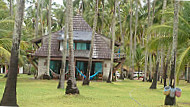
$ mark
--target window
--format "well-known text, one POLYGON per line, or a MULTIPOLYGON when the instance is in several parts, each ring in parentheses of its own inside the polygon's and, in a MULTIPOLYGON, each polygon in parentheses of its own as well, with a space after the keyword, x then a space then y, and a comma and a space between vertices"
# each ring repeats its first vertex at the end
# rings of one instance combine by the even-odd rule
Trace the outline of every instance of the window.
POLYGON ((93 71, 97 72, 100 71, 98 72, 102 71, 102 63, 100 62, 96 62, 95 65, 95 70, 93 71))
MULTIPOLYGON (((64 47, 63 48, 63 44, 62 40, 59 44, 59 50, 62 51, 63 51, 64 47)), ((69 48, 69 43, 67 43, 67 51, 69 48)), ((75 51, 75 43, 73 43, 73 48, 75 51)))
POLYGON ((90 43, 76 43, 76 50, 90 50, 90 43))
POLYGON ((60 42, 60 51, 63 51, 63 42, 60 42))

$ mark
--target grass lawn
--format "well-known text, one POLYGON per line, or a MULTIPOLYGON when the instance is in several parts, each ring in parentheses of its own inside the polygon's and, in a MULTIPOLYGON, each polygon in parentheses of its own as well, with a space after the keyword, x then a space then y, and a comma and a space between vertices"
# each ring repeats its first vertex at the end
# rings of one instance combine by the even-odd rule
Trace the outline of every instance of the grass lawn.
MULTIPOLYGON (((69 106, 80 107, 108 107, 112 106, 119 107, 137 107, 141 106, 150 107, 156 107, 163 106, 165 97, 163 94, 163 85, 158 84, 158 89, 154 90, 150 90, 149 88, 151 84, 152 83, 146 83, 139 81, 135 80, 131 81, 132 80, 127 80, 119 82, 110 83, 110 84, 103 82, 92 82, 91 81, 90 86, 81 86, 82 82, 81 81, 77 82, 78 87, 80 92, 80 95, 74 96, 70 95, 65 95, 65 91, 66 90, 56 89, 58 82, 58 80, 36 80, 32 79, 31 80, 32 76, 28 76, 21 74, 23 75, 19 75, 18 79, 17 88, 17 95, 18 103, 20 107, 65 107, 69 106)), ((184 81, 181 81, 179 86, 182 90, 182 96, 179 98, 177 98, 177 105, 181 107, 190 107, 190 84, 188 84, 184 81)), ((1 75, 0 78, 0 98, 2 98, 4 88, 5 84, 5 80, 1 75)))

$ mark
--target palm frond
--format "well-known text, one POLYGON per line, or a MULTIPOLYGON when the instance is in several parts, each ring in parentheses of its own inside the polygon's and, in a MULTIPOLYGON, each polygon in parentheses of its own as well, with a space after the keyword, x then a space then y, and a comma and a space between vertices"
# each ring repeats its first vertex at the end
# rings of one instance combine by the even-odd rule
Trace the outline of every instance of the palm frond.
MULTIPOLYGON (((162 35, 171 35, 173 32, 173 26, 167 25, 155 25, 149 28, 148 29, 147 33, 149 34, 152 33, 156 33, 162 35)), ((190 35, 184 31, 185 30, 179 29, 178 28, 179 32, 180 33, 182 33, 179 35, 190 35)))
POLYGON ((160 43, 161 44, 165 47, 166 47, 172 42, 173 38, 172 36, 159 36, 161 37, 153 38, 149 41, 149 42, 146 47, 149 48, 150 51, 156 50, 160 48, 161 47, 160 43))
MULTIPOLYGON (((180 15, 179 14, 179 18, 183 23, 184 21, 185 25, 187 25, 188 28, 190 28, 190 24, 180 15)), ((175 12, 166 12, 163 14, 168 14, 173 15, 170 17, 173 17, 174 13, 175 12)))
POLYGON ((0 57, 4 58, 7 62, 10 62, 10 52, 5 49, 4 48, 0 46, 0 57))
POLYGON ((177 61, 177 67, 176 71, 177 75, 177 84, 179 84, 179 81, 180 71, 184 69, 185 63, 186 65, 190 58, 190 46, 187 48, 185 48, 178 58, 177 61))
POLYGON ((12 43, 12 42, 11 38, 1 38, 0 41, 0 46, 7 50, 7 51, 11 51, 12 43))

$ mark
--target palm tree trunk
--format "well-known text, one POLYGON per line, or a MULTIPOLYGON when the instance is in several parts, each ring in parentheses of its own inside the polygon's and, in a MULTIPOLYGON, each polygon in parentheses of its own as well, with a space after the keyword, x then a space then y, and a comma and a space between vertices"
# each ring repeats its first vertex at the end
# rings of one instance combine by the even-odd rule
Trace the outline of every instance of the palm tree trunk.
POLYGON ((48 31, 49 35, 48 46, 48 51, 47 64, 47 69, 45 73, 45 75, 49 76, 49 71, 51 56, 51 39, 52 37, 51 32, 52 34, 51 29, 51 6, 52 0, 49 0, 49 4, 48 17, 48 31))
POLYGON ((163 47, 161 47, 161 66, 160 71, 159 71, 161 75, 161 79, 160 83, 162 83, 163 76, 164 68, 164 56, 165 58, 163 47))
POLYGON ((102 10, 102 20, 101 31, 101 35, 104 27, 104 9, 105 7, 104 0, 102 0, 102 7, 103 5, 102 10))
POLYGON ((4 88, 4 93, 1 101, 0 106, 19 106, 17 105, 16 88, 17 79, 18 65, 19 49, 20 44, 21 34, 23 19, 24 14, 25 0, 17 0, 17 9, 15 19, 14 31, 13 36, 12 46, 11 53, 10 64, 8 76, 6 83, 5 90, 4 88))
POLYGON ((70 76, 67 82, 66 92, 64 93, 69 94, 79 94, 79 91, 76 84, 75 73, 75 69, 74 56, 73 41, 73 4, 72 0, 69 0, 68 3, 68 8, 69 6, 68 11, 69 11, 68 18, 68 27, 69 43, 69 68, 70 76))
POLYGON ((44 4, 43 0, 41 0, 41 34, 42 32, 41 36, 45 35, 44 34, 44 30, 43 23, 44 25, 43 20, 43 2, 44 4))
MULTIPOLYGON (((159 66, 160 58, 160 54, 158 50, 157 55, 156 67, 155 71, 152 84, 150 88, 151 89, 156 89, 157 87, 158 74, 159 66)), ((156 56, 155 55, 155 57, 156 57, 156 56)))
POLYGON ((166 82, 167 76, 167 74, 168 66, 170 62, 170 54, 171 50, 169 48, 168 50, 166 60, 166 62, 164 66, 163 78, 164 80, 164 87, 167 86, 167 80, 166 82))
MULTIPOLYGON (((179 1, 177 0, 175 0, 174 7, 174 18, 173 33, 173 43, 172 50, 173 48, 172 52, 171 67, 170 82, 170 86, 173 88, 175 88, 175 76, 176 66, 177 50, 177 46, 178 30, 178 19, 179 21, 178 17, 179 1)), ((165 101, 165 105, 175 105, 176 103, 176 99, 175 97, 173 98, 168 95, 167 97, 166 95, 165 101)))
POLYGON ((94 41, 96 29, 97 24, 98 10, 98 0, 96 0, 95 13, 93 27, 92 37, 91 42, 90 55, 89 54, 88 66, 86 78, 84 80, 82 85, 89 85, 90 79, 90 74, 92 66, 92 59, 93 53, 94 41))
MULTIPOLYGON (((122 29, 121 15, 120 12, 120 4, 118 4, 118 12, 119 18, 120 28, 121 42, 121 52, 125 53, 124 52, 124 37, 122 29)), ((121 70, 120 79, 124 79, 123 72, 123 65, 122 63, 121 70)))
POLYGON ((134 67, 133 68, 134 64, 134 60, 133 49, 133 36, 132 32, 133 34, 132 29, 132 22, 133 18, 132 20, 133 16, 133 4, 132 0, 130 0, 130 60, 132 64, 131 66, 130 64, 130 69, 131 67, 132 71, 129 71, 130 75, 130 78, 132 81, 133 77, 133 69, 134 67))
POLYGON ((40 0, 37 0, 36 11, 36 18, 35 31, 35 35, 37 39, 38 33, 38 26, 39 14, 40 2, 40 0))
POLYGON ((187 82, 190 83, 190 77, 189 66, 189 62, 187 65, 187 82))
POLYGON ((67 48, 67 42, 68 28, 68 1, 66 1, 66 7, 67 5, 66 10, 65 22, 64 35, 63 45, 62 58, 62 62, 61 73, 58 86, 57 88, 60 89, 58 88, 64 89, 65 75, 65 73, 66 69, 65 71, 66 66, 66 62, 67 48))
MULTIPOLYGON (((134 39, 134 43, 133 56, 133 68, 135 71, 134 66, 134 59, 136 56, 136 46, 137 38, 137 34, 138 20, 138 0, 135 0, 136 9, 135 14, 136 19, 135 22, 135 30, 134 39)), ((139 77, 138 76, 138 78, 139 78, 139 77)))
POLYGON ((112 47, 111 60, 111 64, 109 76, 107 82, 107 83, 111 83, 111 77, 113 69, 113 65, 114 61, 113 63, 114 57, 114 53, 115 39, 115 25, 116 21, 115 20, 116 10, 117 0, 115 0, 114 9, 114 11, 112 17, 112 30, 111 28, 112 32, 112 47))
POLYGON ((152 78, 153 72, 152 73, 153 69, 152 58, 152 54, 149 54, 149 82, 152 82, 152 78))
POLYGON ((138 63, 138 81, 140 78, 140 65, 138 63))
POLYGON ((143 25, 143 29, 142 27, 143 31, 142 36, 142 44, 144 48, 144 35, 145 29, 143 25))
POLYGON ((10 0, 10 15, 12 18, 13 14, 13 3, 14 5, 13 0, 10 0))
MULTIPOLYGON (((162 74, 162 79, 164 76, 163 77, 164 72, 163 74, 164 70, 164 58, 163 60, 164 56, 164 52, 162 44, 161 47, 161 67, 160 71, 162 74)), ((162 14, 164 14, 165 9, 166 11, 167 0, 164 0, 163 3, 162 14)), ((164 24, 165 20, 165 18, 166 17, 162 16, 161 23, 161 25, 164 24)), ((162 84, 162 81, 161 82, 162 84)))
MULTIPOLYGON (((152 71, 154 70, 152 68, 153 65, 152 65, 152 57, 151 58, 152 54, 149 54, 149 58, 151 59, 149 60, 149 71, 150 71, 150 74, 149 74, 149 82, 152 82, 152 71)), ((154 16, 155 16, 155 5, 156 5, 157 0, 155 0, 153 1, 153 7, 152 7, 153 10, 152 11, 154 12, 152 13, 152 20, 151 23, 149 27, 153 25, 154 22, 154 16)), ((151 35, 149 36, 150 38, 149 39, 151 39, 151 35)), ((158 79, 159 79, 159 76, 158 76, 158 79)), ((158 74, 159 75, 159 74, 158 74)))
MULTIPOLYGON (((144 81, 146 81, 146 79, 148 68, 148 48, 146 48, 145 57, 145 70, 144 81)), ((150 17, 150 0, 148 0, 148 26, 149 28, 151 24, 150 17)), ((148 43, 150 36, 149 34, 147 37, 147 43, 148 43)))
MULTIPOLYGON (((163 1, 162 14, 164 14, 164 12, 166 9, 167 4, 167 0, 165 0, 163 1)), ((161 24, 164 24, 165 20, 165 17, 163 16, 162 15, 161 24)))
POLYGON ((138 21, 138 0, 135 0, 136 9, 135 14, 136 19, 135 22, 135 28, 134 41, 134 48, 133 52, 135 53, 133 53, 135 57, 136 55, 136 43, 137 39, 136 41, 137 37, 137 33, 138 21))

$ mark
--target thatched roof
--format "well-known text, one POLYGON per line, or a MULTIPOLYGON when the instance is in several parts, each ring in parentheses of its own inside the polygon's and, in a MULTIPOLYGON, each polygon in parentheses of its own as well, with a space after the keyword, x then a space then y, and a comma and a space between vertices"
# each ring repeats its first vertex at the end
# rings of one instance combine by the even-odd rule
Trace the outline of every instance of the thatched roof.
MULTIPOLYGON (((91 28, 85 20, 80 15, 76 15, 73 19, 73 35, 74 41, 84 41, 91 42, 92 30, 91 28)), ((95 40, 93 46, 94 44, 93 54, 93 58, 100 59, 110 59, 111 57, 111 48, 110 43, 111 45, 111 40, 107 38, 100 34, 95 33, 95 40)), ((59 31, 54 33, 52 33, 51 48, 51 57, 62 57, 62 54, 60 50, 59 49, 59 44, 60 40, 63 40, 64 30, 59 31)), ((42 47, 39 48, 33 55, 37 57, 47 57, 48 53, 48 36, 44 36, 43 39, 43 43, 42 47)), ((76 51, 74 53, 75 57, 84 58, 88 58, 89 56, 89 50, 74 50, 76 51)))

